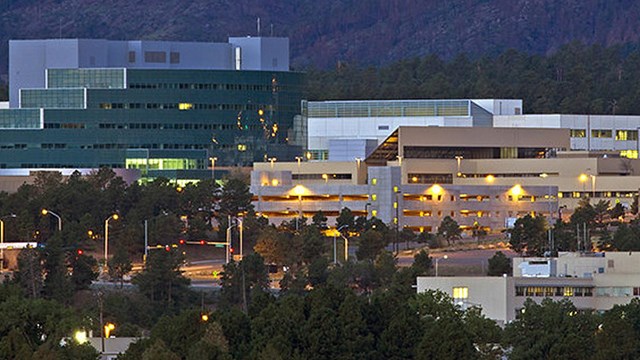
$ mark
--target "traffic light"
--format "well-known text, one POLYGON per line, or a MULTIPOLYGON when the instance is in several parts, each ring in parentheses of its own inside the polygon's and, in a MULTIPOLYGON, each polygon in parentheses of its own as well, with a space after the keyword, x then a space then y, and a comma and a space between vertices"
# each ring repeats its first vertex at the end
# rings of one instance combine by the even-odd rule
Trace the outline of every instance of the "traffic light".
POLYGON ((181 245, 185 245, 186 241, 183 239, 179 239, 179 244, 181 245))
POLYGON ((170 252, 171 248, 169 245, 166 245, 165 247, 165 251, 170 252))
POLYGON ((200 240, 200 244, 202 245, 206 245, 206 241, 204 240, 200 240))
POLYGON ((84 251, 81 249, 77 249, 76 252, 78 256, 83 255, 84 251))
POLYGON ((232 247, 231 246, 229 250, 230 252, 231 253, 233 254, 234 252, 234 248, 232 247))

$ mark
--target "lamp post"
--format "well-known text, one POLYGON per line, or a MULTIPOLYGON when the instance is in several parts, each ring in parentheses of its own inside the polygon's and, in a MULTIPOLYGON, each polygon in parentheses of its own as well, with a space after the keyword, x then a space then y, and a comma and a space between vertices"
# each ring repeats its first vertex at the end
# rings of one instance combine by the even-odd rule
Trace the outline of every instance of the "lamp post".
POLYGON ((3 248, 4 240, 4 232, 5 234, 4 227, 4 220, 2 219, 9 217, 14 218, 17 216, 14 214, 4 216, 0 217, 0 270, 1 272, 4 268, 4 246, 3 248))
POLYGON ((44 207, 41 211, 41 214, 44 215, 51 215, 57 218, 58 222, 58 231, 61 231, 62 229, 62 220, 60 216, 54 212, 49 210, 45 208, 44 207))
MULTIPOLYGON (((298 177, 300 176, 301 168, 301 162, 303 158, 300 156, 296 156, 295 158, 297 161, 297 167, 298 173, 298 177)), ((300 180, 299 178, 298 180, 300 180)))
POLYGON ((225 255, 225 263, 228 264, 230 260, 230 255, 231 237, 231 229, 236 226, 236 224, 232 225, 231 222, 231 217, 232 216, 228 215, 228 224, 226 232, 226 245, 225 250, 226 248, 225 255))
POLYGON ((242 261, 243 257, 243 219, 241 218, 237 218, 239 230, 240 254, 240 258, 242 261))
POLYGON ((273 172, 274 169, 274 164, 277 159, 278 158, 273 157, 272 158, 268 158, 268 160, 270 163, 270 167, 273 172))
POLYGON ((210 157, 209 159, 211 162, 211 178, 214 183, 215 183, 215 161, 219 160, 216 158, 218 157, 210 157))
POLYGON ((457 162, 457 177, 461 177, 461 161, 463 158, 464 157, 460 155, 456 155, 455 158, 457 162))
POLYGON ((400 208, 398 194, 399 196, 400 192, 398 189, 394 194, 395 194, 395 201, 394 205, 395 209, 395 235, 394 248, 394 252, 397 254, 399 251, 399 229, 400 225, 399 216, 399 206, 400 208))
POLYGON ((435 261, 435 277, 438 277, 438 273, 439 261, 441 259, 448 259, 448 255, 445 255, 441 258, 436 258, 435 261))
MULTIPOLYGON (((333 250, 334 264, 337 264, 337 234, 340 234, 342 237, 341 230, 347 227, 349 226, 346 224, 341 226, 336 230, 336 233, 334 233, 333 250)), ((348 242, 344 243, 346 244, 345 247, 348 247, 348 242)), ((345 253, 346 254, 347 254, 346 250, 345 253)))
POLYGON ((349 242, 348 238, 341 234, 341 236, 344 240, 345 241, 344 254, 344 259, 345 263, 348 262, 348 256, 349 242))
POLYGON ((112 214, 112 215, 108 217, 105 221, 105 231, 104 252, 104 263, 103 272, 105 268, 106 270, 108 258, 108 244, 109 238, 108 240, 109 234, 109 222, 111 219, 116 220, 120 219, 118 214, 112 214))

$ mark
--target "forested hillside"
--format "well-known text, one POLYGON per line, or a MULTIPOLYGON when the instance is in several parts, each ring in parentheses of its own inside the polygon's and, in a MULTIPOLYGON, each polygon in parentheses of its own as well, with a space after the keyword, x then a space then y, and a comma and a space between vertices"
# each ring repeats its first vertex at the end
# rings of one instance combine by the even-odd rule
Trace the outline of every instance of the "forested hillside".
POLYGON ((640 114, 640 51, 621 46, 608 48, 571 43, 550 56, 531 55, 513 50, 507 51, 496 57, 485 57, 475 60, 461 55, 450 61, 433 56, 401 61, 381 68, 348 66, 329 71, 313 70, 308 73, 308 98, 312 100, 341 99, 488 98, 523 98, 525 113, 633 114, 640 114))
POLYGON ((292 63, 299 69, 308 67, 329 68, 342 61, 352 64, 379 65, 413 57, 435 54, 449 60, 459 54, 468 54, 473 57, 489 54, 495 55, 512 48, 528 53, 549 54, 573 40, 608 46, 638 41, 640 33, 640 2, 632 0, 483 0, 372 0, 368 1, 346 0, 339 1, 319 0, 194 0, 190 1, 170 0, 110 1, 88 0, 0 0, 0 74, 6 74, 7 64, 6 51, 8 39, 17 39, 63 37, 68 38, 153 39, 204 41, 225 41, 226 36, 257 35, 257 18, 261 19, 261 34, 291 37, 292 63))

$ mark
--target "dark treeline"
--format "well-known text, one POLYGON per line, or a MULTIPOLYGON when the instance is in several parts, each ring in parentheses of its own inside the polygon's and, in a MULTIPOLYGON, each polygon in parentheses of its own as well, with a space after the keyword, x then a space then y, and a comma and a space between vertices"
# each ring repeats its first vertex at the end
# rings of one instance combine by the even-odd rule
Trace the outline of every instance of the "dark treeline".
MULTIPOLYGON (((23 250, 18 257, 18 269, 0 285, 0 359, 96 359, 98 353, 90 346, 76 344, 71 335, 80 328, 99 335, 102 323, 115 323, 114 336, 144 336, 119 359, 498 359, 506 353, 510 359, 631 359, 640 357, 640 302, 636 298, 601 315, 580 311, 568 300, 537 304, 529 299, 518 313, 518 319, 501 328, 472 304, 439 292, 415 293, 416 277, 433 275, 432 257, 424 250, 417 253, 411 266, 398 268, 397 258, 385 248, 394 237, 390 228, 376 219, 355 218, 345 207, 335 223, 357 248, 355 255, 332 264, 331 236, 327 237, 327 219, 320 211, 311 219, 294 219, 279 226, 270 225, 252 211, 247 184, 235 176, 224 180, 221 187, 208 180, 181 188, 161 178, 147 184, 128 185, 106 168, 86 177, 75 174, 67 178, 41 172, 33 185, 23 185, 15 194, 0 193, 0 209, 10 241, 33 239, 46 246, 23 250), (121 288, 123 274, 131 272, 131 259, 141 256, 142 222, 148 219, 151 244, 175 243, 180 239, 223 239, 213 228, 212 218, 224 232, 228 216, 244 213, 245 257, 224 266, 217 291, 195 291, 180 269, 185 259, 182 251, 201 252, 204 248, 198 245, 172 246, 151 251, 143 269, 133 276, 131 285, 121 288), (104 221, 115 212, 121 214, 112 224, 109 241, 112 256, 108 264, 108 274, 101 279, 117 280, 110 286, 92 281, 98 277, 104 221), (57 230, 56 219, 39 211, 43 207, 58 213, 63 219, 62 231, 57 230), (278 286, 269 276, 269 264, 278 264, 278 286), (83 255, 75 250, 80 247, 88 250, 83 255)), ((498 252, 489 264, 489 273, 498 276, 509 271, 508 259, 498 252)), ((401 242, 409 234, 404 231, 397 235, 401 242)), ((423 240, 431 244, 433 238, 427 235, 423 240)))
POLYGON ((370 99, 449 99, 512 98, 523 99, 525 113, 623 114, 639 114, 640 79, 640 51, 630 46, 621 46, 606 48, 599 46, 589 46, 574 42, 563 47, 555 53, 547 57, 509 50, 496 57, 485 57, 475 60, 461 55, 450 61, 445 61, 435 56, 405 60, 380 68, 343 65, 332 71, 308 70, 308 96, 309 100, 370 99))

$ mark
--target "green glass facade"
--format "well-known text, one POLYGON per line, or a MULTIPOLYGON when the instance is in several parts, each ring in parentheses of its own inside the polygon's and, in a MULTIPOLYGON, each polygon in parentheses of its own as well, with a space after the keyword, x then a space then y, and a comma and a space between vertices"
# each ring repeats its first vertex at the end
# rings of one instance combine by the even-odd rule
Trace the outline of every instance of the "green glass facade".
POLYGON ((51 70, 47 72, 48 89, 22 91, 22 107, 30 106, 35 109, 12 109, 0 111, 0 168, 93 168, 103 166, 140 168, 144 162, 145 168, 157 175, 164 170, 175 170, 190 178, 202 178, 210 176, 208 157, 217 157, 216 166, 246 165, 273 156, 283 160, 300 154, 287 145, 287 131, 291 128, 294 116, 298 113, 302 96, 303 74, 294 72, 208 70, 73 69, 51 70), (39 122, 41 110, 45 121, 39 122))

